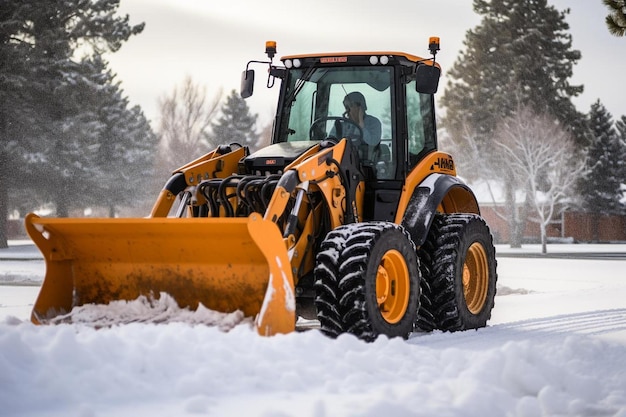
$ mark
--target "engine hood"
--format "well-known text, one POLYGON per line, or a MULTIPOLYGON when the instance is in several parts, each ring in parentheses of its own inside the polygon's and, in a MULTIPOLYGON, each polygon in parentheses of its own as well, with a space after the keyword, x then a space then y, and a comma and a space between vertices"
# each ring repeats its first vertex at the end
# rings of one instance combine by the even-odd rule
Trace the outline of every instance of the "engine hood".
POLYGON ((319 141, 296 141, 292 142, 283 142, 270 145, 255 152, 242 159, 240 163, 240 169, 241 173, 250 174, 257 174, 276 173, 283 172, 284 168, 313 146, 319 144, 319 141))

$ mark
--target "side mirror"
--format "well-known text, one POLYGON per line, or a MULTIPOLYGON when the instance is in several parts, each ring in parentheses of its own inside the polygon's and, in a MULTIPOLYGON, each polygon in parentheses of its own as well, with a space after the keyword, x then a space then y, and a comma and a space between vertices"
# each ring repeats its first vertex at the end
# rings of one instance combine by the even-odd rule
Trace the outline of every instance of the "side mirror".
POLYGON ((418 93, 433 94, 437 92, 441 71, 439 67, 433 66, 425 64, 421 64, 417 66, 416 73, 416 90, 418 93))
POLYGON ((243 99, 249 98, 253 94, 254 80, 254 70, 245 70, 242 74, 241 81, 240 94, 243 99))

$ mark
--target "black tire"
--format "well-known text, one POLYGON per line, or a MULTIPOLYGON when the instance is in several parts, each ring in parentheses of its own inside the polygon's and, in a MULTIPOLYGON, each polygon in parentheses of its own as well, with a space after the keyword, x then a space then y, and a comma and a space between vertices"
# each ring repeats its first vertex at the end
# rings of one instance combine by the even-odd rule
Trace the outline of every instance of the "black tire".
POLYGON ((420 268, 420 274, 421 278, 420 283, 420 306, 418 312, 415 328, 415 331, 430 332, 438 328, 433 314, 432 293, 429 277, 431 277, 432 263, 431 254, 434 252, 432 243, 428 239, 418 251, 418 255, 420 268))
POLYGON ((491 316, 496 292, 497 266, 492 236, 486 223, 480 216, 473 214, 437 214, 431 227, 427 241, 419 251, 426 269, 430 269, 430 274, 423 277, 425 295, 431 303, 430 307, 425 306, 420 312, 417 325, 424 330, 428 330, 428 325, 421 326, 428 321, 422 318, 430 314, 434 319, 435 328, 445 331, 455 331, 485 327, 491 316))
POLYGON ((320 249, 316 257, 316 265, 314 273, 315 306, 317 311, 317 317, 320 323, 320 328, 322 332, 331 337, 336 337, 345 331, 338 308, 339 257, 345 247, 345 243, 350 233, 348 228, 340 227, 328 233, 325 239, 320 245, 320 249))
POLYGON ((408 234, 401 226, 392 223, 374 222, 341 226, 330 233, 322 244, 322 250, 318 253, 315 273, 316 279, 316 304, 322 331, 328 335, 335 336, 342 332, 350 333, 366 341, 374 341, 381 333, 390 337, 407 337, 413 330, 419 303, 419 284, 420 278, 419 265, 415 247, 408 234), (335 309, 330 305, 335 303, 335 309))

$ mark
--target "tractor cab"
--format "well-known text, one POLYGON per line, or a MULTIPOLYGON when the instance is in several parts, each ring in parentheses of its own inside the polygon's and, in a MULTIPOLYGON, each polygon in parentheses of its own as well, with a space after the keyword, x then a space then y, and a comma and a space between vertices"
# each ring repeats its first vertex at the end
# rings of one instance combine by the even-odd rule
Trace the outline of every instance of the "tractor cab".
MULTIPOLYGON (((373 194, 366 201, 378 201, 384 204, 369 204, 364 213, 366 219, 392 220, 395 214, 394 208, 407 175, 423 156, 437 148, 434 105, 434 97, 439 81, 440 69, 433 58, 439 48, 438 38, 431 38, 430 47, 433 59, 425 59, 404 53, 390 52, 358 53, 338 53, 286 56, 281 58, 282 66, 270 64, 268 87, 273 85, 276 78, 282 80, 271 146, 262 152, 300 151, 323 141, 338 141, 346 137, 357 151, 366 186, 366 194, 373 194)), ((242 75, 242 97, 246 98, 252 95, 254 72, 248 69, 242 75)), ((265 50, 271 60, 275 53, 275 43, 269 41, 265 50)))

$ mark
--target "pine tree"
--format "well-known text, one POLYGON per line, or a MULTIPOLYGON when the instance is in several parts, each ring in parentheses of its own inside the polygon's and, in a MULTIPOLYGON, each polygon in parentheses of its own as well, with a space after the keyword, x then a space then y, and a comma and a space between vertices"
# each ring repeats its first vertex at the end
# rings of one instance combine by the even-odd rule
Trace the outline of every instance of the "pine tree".
POLYGON ((623 175, 624 153, 624 148, 621 142, 617 131, 613 126, 612 116, 598 100, 592 105, 587 117, 588 122, 591 130, 590 143, 588 150, 588 164, 589 174, 581 181, 580 190, 585 210, 592 213, 601 214, 622 214, 623 208, 619 201, 621 197, 621 185, 624 181, 623 175))
POLYGON ((95 74, 99 75, 98 82, 93 83, 92 102, 95 119, 100 128, 97 137, 97 144, 95 148, 95 157, 92 162, 92 175, 98 180, 87 193, 95 205, 109 207, 109 214, 112 218, 116 213, 116 207, 141 205, 147 197, 154 198, 153 191, 145 185, 155 173, 155 156, 158 150, 158 141, 140 107, 136 106, 129 108, 129 103, 111 71, 107 70, 106 63, 98 57, 94 58, 95 74))
POLYGON ((620 152, 617 156, 618 166, 619 172, 618 179, 621 184, 621 209, 622 213, 626 214, 626 116, 622 116, 615 124, 615 127, 618 133, 619 138, 619 142, 620 152))
POLYGON ((24 183, 19 179, 24 176, 25 170, 20 156, 29 149, 28 143, 32 124, 28 122, 36 113, 33 108, 29 105, 28 94, 25 88, 28 84, 27 74, 29 70, 27 62, 24 58, 30 51, 30 44, 20 41, 18 35, 21 31, 25 23, 23 14, 26 7, 21 0, 4 0, 0 9, 0 65, 0 248, 7 248, 6 222, 10 204, 9 193, 24 183))
MULTIPOLYGON (((580 116, 570 99, 582 93, 583 87, 571 85, 568 80, 573 75, 573 66, 581 57, 580 51, 572 50, 572 40, 565 17, 568 11, 559 12, 545 0, 530 0, 521 2, 514 0, 474 0, 473 9, 483 17, 479 26, 467 32, 463 50, 447 75, 451 79, 440 101, 446 108, 445 126, 455 139, 468 123, 480 137, 487 151, 493 148, 490 144, 492 132, 499 121, 510 115, 520 106, 531 106, 537 113, 553 116, 565 126, 576 126, 580 116)), ((573 132, 575 136, 582 137, 582 130, 573 132)))
POLYGON ((575 138, 580 148, 586 129, 571 99, 582 92, 583 87, 570 84, 568 80, 573 74, 573 66, 581 57, 580 52, 572 49, 572 40, 565 17, 569 11, 559 12, 545 0, 473 0, 474 11, 482 16, 481 24, 466 33, 464 49, 447 74, 449 82, 440 101, 447 111, 442 121, 450 142, 455 148, 458 155, 477 155, 478 158, 458 158, 457 163, 463 175, 488 171, 486 179, 499 178, 503 183, 512 234, 511 246, 521 246, 523 226, 526 222, 524 210, 519 210, 515 197, 525 179, 509 168, 496 145, 495 129, 501 121, 512 115, 520 108, 529 107, 538 115, 559 121, 575 138), (471 144, 467 140, 468 136, 472 138, 471 144))
MULTIPOLYGON (((36 122, 41 126, 34 136, 40 144, 34 148, 27 163, 30 174, 24 177, 31 180, 25 184, 37 190, 38 195, 54 203, 57 216, 65 217, 69 215, 70 209, 83 207, 91 202, 87 198, 93 176, 92 172, 98 136, 103 126, 97 121, 89 102, 91 85, 89 70, 85 65, 70 61, 60 60, 52 65, 39 67, 41 83, 33 84, 33 92, 38 101, 35 106, 39 113, 36 122)), ((49 55, 53 56, 57 51, 48 48, 49 55)))
POLYGON ((13 204, 9 192, 17 189, 32 188, 33 204, 46 197, 55 200, 59 215, 66 215, 71 207, 79 203, 84 193, 92 188, 93 178, 88 172, 98 141, 97 135, 101 127, 93 114, 86 110, 85 81, 94 76, 90 58, 118 50, 129 37, 142 31, 143 24, 131 26, 127 16, 116 16, 119 0, 103 0, 99 1, 75 0, 54 1, 44 0, 5 0, 0 8, 0 110, 0 199, 0 247, 6 244, 5 223, 9 204, 13 204))
POLYGON ((615 125, 618 132, 622 141, 626 142, 626 116, 622 116, 618 121, 616 121, 615 125))
POLYGON ((248 146, 254 150, 259 142, 259 135, 256 130, 256 124, 258 115, 252 115, 246 102, 239 94, 236 90, 232 90, 221 107, 221 116, 216 122, 212 124, 212 131, 211 140, 214 145, 221 144, 238 143, 244 146, 248 146))
POLYGON ((603 0, 603 3, 609 8, 610 12, 607 16, 605 20, 607 26, 611 34, 617 36, 626 36, 626 0, 603 0))

